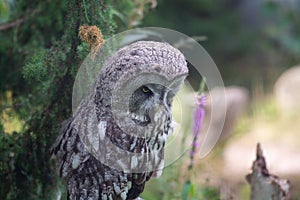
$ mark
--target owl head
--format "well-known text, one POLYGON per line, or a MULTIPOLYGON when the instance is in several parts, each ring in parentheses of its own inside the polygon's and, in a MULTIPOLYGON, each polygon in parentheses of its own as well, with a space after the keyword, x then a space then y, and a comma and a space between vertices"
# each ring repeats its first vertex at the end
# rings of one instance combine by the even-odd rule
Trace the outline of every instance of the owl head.
POLYGON ((167 43, 148 41, 139 41, 124 47, 116 52, 106 61, 89 93, 80 104, 76 112, 74 122, 83 142, 86 146, 88 150, 102 162, 121 170, 134 168, 137 169, 150 171, 157 166, 156 162, 152 165, 151 170, 144 158, 148 158, 151 156, 143 154, 151 149, 157 148, 161 150, 163 145, 158 144, 164 142, 165 138, 172 129, 170 126, 171 120, 171 105, 174 97, 186 77, 188 73, 187 63, 182 53, 167 43), (132 165, 132 163, 142 163, 140 166, 132 165), (156 147, 154 140, 158 145, 156 147), (84 118, 86 122, 82 122, 84 118))
POLYGON ((107 99, 106 106, 109 107, 109 113, 113 115, 122 124, 118 124, 124 129, 129 129, 135 126, 135 132, 141 132, 146 133, 145 129, 150 129, 158 116, 160 118, 158 113, 169 115, 173 98, 183 81, 187 77, 188 70, 185 58, 181 52, 170 45, 166 43, 147 41, 139 41, 123 48, 116 52, 108 61, 102 71, 100 79, 97 88, 95 103, 99 104, 99 99, 103 99, 103 94, 111 98, 107 99))

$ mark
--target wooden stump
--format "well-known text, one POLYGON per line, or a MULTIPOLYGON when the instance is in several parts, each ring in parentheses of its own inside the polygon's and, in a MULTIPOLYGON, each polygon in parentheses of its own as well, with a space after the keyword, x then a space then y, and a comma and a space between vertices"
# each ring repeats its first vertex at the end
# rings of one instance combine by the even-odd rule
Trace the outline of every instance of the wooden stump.
POLYGON ((252 173, 247 175, 246 178, 251 187, 251 200, 288 200, 290 196, 290 185, 288 180, 281 179, 278 177, 269 173, 263 153, 259 143, 257 146, 256 155, 256 159, 253 163, 252 168, 252 173))

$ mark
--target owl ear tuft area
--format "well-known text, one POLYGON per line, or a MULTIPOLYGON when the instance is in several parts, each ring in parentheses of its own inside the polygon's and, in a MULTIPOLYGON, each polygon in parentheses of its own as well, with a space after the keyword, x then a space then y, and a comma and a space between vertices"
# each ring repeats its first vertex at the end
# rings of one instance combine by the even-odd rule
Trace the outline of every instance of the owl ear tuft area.
POLYGON ((188 74, 182 74, 177 76, 170 82, 172 83, 168 86, 173 89, 174 93, 176 93, 178 89, 179 89, 181 84, 183 83, 186 78, 188 74))

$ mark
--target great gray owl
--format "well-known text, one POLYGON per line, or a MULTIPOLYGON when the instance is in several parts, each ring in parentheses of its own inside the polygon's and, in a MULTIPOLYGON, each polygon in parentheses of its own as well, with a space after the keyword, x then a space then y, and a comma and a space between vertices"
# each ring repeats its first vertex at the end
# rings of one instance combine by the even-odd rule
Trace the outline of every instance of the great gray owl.
POLYGON ((64 122, 59 136, 52 149, 52 154, 56 156, 59 175, 67 180, 68 188, 68 199, 75 200, 84 199, 95 200, 99 199, 108 200, 115 199, 128 200, 137 198, 144 189, 145 183, 153 176, 159 176, 164 164, 164 147, 167 136, 173 131, 172 127, 171 108, 173 98, 189 72, 183 53, 166 43, 147 41, 139 41, 124 47, 118 51, 106 61, 88 94, 81 102, 72 118, 64 122))

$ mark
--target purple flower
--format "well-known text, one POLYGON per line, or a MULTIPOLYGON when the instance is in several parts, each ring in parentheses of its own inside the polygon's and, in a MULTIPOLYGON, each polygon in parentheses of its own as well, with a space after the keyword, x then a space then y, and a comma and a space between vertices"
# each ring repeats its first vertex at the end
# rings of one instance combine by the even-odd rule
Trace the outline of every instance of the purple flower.
POLYGON ((204 117, 205 115, 206 97, 203 93, 199 96, 199 95, 196 96, 195 101, 196 106, 194 111, 193 120, 193 139, 192 148, 190 152, 191 163, 190 168, 194 167, 193 166, 193 162, 194 156, 196 152, 199 147, 199 140, 200 130, 202 126, 204 117))
POLYGON ((194 111, 193 124, 193 131, 194 137, 197 137, 199 134, 200 130, 202 126, 203 121, 205 113, 206 100, 206 96, 203 94, 202 93, 199 97, 198 94, 195 100, 196 100, 196 107, 194 111))
POLYGON ((194 160, 195 154, 198 149, 200 145, 199 139, 201 127, 202 127, 205 114, 206 100, 206 96, 204 93, 206 79, 204 77, 201 82, 199 88, 198 92, 195 97, 195 105, 196 105, 194 110, 193 117, 192 121, 193 121, 192 127, 193 137, 192 147, 190 153, 190 163, 188 167, 188 174, 189 180, 187 181, 190 181, 191 176, 192 172, 191 174, 194 164, 194 160))

